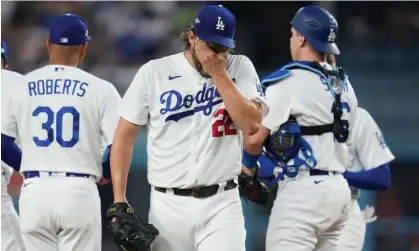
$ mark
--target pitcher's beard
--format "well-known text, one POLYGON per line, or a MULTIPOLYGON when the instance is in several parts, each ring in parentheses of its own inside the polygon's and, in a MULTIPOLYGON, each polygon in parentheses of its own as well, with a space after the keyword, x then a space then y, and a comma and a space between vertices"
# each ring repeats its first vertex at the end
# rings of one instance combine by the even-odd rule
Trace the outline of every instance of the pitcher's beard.
POLYGON ((191 50, 191 55, 194 65, 196 69, 200 74, 202 77, 207 78, 211 78, 211 76, 203 70, 202 64, 200 62, 197 56, 196 55, 195 46, 192 46, 190 50, 191 50))

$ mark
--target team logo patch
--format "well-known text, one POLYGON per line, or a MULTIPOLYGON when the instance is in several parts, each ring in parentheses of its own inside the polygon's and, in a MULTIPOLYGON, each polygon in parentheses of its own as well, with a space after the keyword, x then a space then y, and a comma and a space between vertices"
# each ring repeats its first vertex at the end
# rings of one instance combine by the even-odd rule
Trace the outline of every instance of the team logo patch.
POLYGON ((221 17, 218 17, 218 21, 216 25, 216 29, 219 30, 224 31, 224 28, 225 26, 221 17))
POLYGON ((387 145, 383 135, 378 133, 377 131, 376 133, 375 133, 378 140, 379 144, 383 149, 387 147, 387 145))

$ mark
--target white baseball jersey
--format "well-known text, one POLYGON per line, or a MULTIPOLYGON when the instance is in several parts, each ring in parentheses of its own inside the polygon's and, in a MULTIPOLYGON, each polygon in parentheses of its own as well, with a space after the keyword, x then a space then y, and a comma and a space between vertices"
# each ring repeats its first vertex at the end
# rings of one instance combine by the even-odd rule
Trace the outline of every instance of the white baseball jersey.
POLYGON ((358 108, 358 113, 352 131, 354 144, 349 147, 349 159, 348 170, 353 172, 371 169, 390 162, 395 158, 387 146, 380 129, 370 114, 364 108, 358 108))
MULTIPOLYGON (((183 188, 201 185, 213 185, 237 177, 241 169, 242 147, 242 136, 233 123, 212 80, 201 76, 198 72, 187 60, 183 52, 174 55, 151 61, 141 67, 135 77, 123 98, 119 113, 126 120, 135 124, 148 126, 148 140, 147 144, 148 162, 148 180, 151 185, 169 188, 183 188)), ((227 62, 227 72, 243 95, 262 104, 263 114, 267 112, 259 80, 252 62, 247 57, 240 55, 230 55, 227 62)))
MULTIPOLYGON (((262 123, 264 127, 272 131, 277 131, 282 124, 288 121, 290 115, 293 115, 301 126, 312 126, 329 124, 333 122, 332 106, 335 99, 332 92, 327 85, 323 83, 319 75, 307 70, 298 69, 294 69, 291 76, 269 86, 266 91, 266 97, 270 112, 264 119, 262 123)), ((340 143, 334 139, 333 133, 326 133, 319 136, 303 136, 312 148, 313 154, 317 161, 316 169, 343 173, 346 169, 348 161, 348 151, 346 143, 340 143)), ((351 144, 351 132, 358 106, 356 97, 353 89, 348 80, 347 85, 343 85, 341 100, 344 108, 343 111, 342 120, 347 120, 349 124, 349 135, 348 144, 351 144)), ((324 63, 323 66, 332 69, 330 65, 324 63)))
MULTIPOLYGON (((23 75, 19 73, 7 70, 2 69, 1 74, 1 98, 2 114, 7 111, 8 103, 12 102, 11 101, 11 97, 13 93, 13 89, 21 82, 22 82, 23 75)), ((2 174, 3 176, 4 174, 6 183, 10 181, 11 174, 13 173, 13 168, 9 166, 5 163, 2 160, 1 164, 2 174)), ((2 123, 4 123, 3 120, 2 123)), ((18 140, 17 138, 16 141, 18 140)))
POLYGON ((23 77, 23 82, 15 85, 12 97, 12 101, 6 109, 8 113, 2 113, 2 133, 15 138, 19 135, 22 152, 22 163, 20 171, 72 172, 93 175, 98 179, 102 178, 101 155, 101 143, 111 144, 119 118, 116 112, 116 108, 120 101, 120 96, 112 84, 96 77, 78 68, 58 65, 49 65, 29 73, 23 77))

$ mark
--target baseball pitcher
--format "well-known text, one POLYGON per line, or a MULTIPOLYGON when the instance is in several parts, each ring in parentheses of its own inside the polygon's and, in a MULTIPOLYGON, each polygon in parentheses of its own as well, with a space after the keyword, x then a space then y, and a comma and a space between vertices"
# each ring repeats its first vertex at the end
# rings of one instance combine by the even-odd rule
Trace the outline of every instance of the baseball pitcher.
MULTIPOLYGON (((102 234, 100 200, 96 182, 104 183, 102 166, 101 143, 106 142, 110 146, 118 120, 116 108, 119 104, 120 97, 113 85, 78 68, 85 56, 89 39, 87 24, 83 18, 73 14, 63 14, 52 17, 47 45, 50 61, 48 65, 24 75, 23 81, 15 86, 11 101, 2 113, 2 134, 13 139, 19 136, 23 155, 20 171, 25 178, 19 202, 21 230, 24 242, 28 250, 35 251, 79 250, 84 251, 101 250, 101 238, 102 234)), ((2 148, 7 147, 2 139, 2 148)))
POLYGON ((141 67, 123 98, 119 112, 121 117, 115 136, 111 153, 111 170, 115 204, 111 205, 109 217, 112 227, 115 231, 115 239, 121 250, 144 250, 148 243, 159 233, 151 247, 153 251, 214 251, 245 251, 245 234, 244 221, 237 183, 237 178, 241 171, 242 145, 242 134, 254 134, 267 108, 264 103, 264 96, 253 64, 247 57, 228 53, 235 47, 235 17, 228 9, 217 5, 208 5, 202 8, 188 31, 181 35, 181 40, 185 42, 185 51, 177 54, 151 61, 141 67), (148 134, 147 150, 148 154, 148 181, 152 185, 149 220, 158 231, 138 231, 134 234, 122 234, 118 229, 118 222, 124 222, 124 216, 116 212, 125 212, 130 209, 125 196, 128 171, 130 165, 135 138, 141 126, 147 126, 148 134), (128 241, 123 240, 118 236, 127 236, 128 241), (138 244, 135 239, 145 240, 138 244), (147 239, 145 235, 153 237, 147 239))
POLYGON ((389 164, 395 158, 387 146, 380 129, 370 114, 364 108, 359 108, 357 118, 352 130, 354 143, 349 149, 349 161, 348 170, 343 174, 351 186, 352 197, 352 201, 348 216, 349 218, 343 232, 340 237, 339 251, 361 251, 364 243, 366 224, 375 221, 374 208, 367 206, 362 212, 357 201, 360 195, 359 189, 372 190, 382 190, 390 188, 391 179, 389 164))
POLYGON ((301 8, 295 15, 291 22, 291 32, 290 47, 293 61, 263 79, 262 84, 266 89, 266 98, 271 112, 264 118, 259 131, 248 140, 247 152, 243 161, 246 167, 251 168, 255 167, 264 142, 269 142, 269 152, 276 157, 278 163, 283 162, 277 196, 270 216, 266 240, 266 251, 309 251, 313 250, 336 251, 338 247, 338 239, 346 222, 350 199, 350 189, 342 174, 345 172, 348 160, 348 152, 347 145, 352 141, 350 132, 357 112, 357 99, 346 74, 342 68, 335 68, 326 63, 326 54, 340 54, 340 52, 335 42, 338 30, 337 20, 328 12, 317 6, 312 5, 301 8), (292 138, 287 138, 290 142, 278 137, 282 134, 281 125, 294 120, 286 130, 295 133, 301 129, 302 144, 290 152, 283 152, 280 146, 293 143, 292 138))
MULTIPOLYGON (((1 201, 2 205, 1 212, 1 251, 22 251, 26 250, 20 233, 19 218, 15 209, 12 199, 7 190, 7 186, 12 175, 16 175, 14 169, 19 170, 21 162, 21 155, 20 148, 16 146, 13 141, 11 149, 2 149, 2 159, 1 168, 2 172, 1 189, 1 201)), ((6 44, 2 39, 1 44, 1 66, 2 70, 1 75, 1 96, 2 108, 7 107, 6 103, 9 102, 9 99, 15 84, 21 82, 22 75, 18 73, 6 70, 8 56, 6 44)))

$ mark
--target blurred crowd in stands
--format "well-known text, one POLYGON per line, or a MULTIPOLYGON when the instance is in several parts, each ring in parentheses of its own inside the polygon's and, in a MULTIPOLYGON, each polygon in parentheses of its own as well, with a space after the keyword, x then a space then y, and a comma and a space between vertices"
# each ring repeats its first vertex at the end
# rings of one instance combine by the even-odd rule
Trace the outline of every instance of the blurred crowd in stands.
MULTIPOLYGON (((182 46, 178 39, 180 31, 186 28, 193 19, 197 11, 205 2, 150 1, 146 2, 82 1, 72 2, 58 1, 52 2, 46 1, 32 2, 2 1, 1 18, 2 39, 7 41, 11 50, 10 68, 24 74, 47 62, 47 54, 45 48, 45 41, 48 36, 49 19, 56 13, 72 12, 83 16, 89 24, 89 34, 92 38, 83 68, 114 83, 122 94, 140 65, 146 61, 180 51, 182 46)), ((319 4, 329 9, 339 19, 340 29, 338 42, 342 47, 363 48, 369 51, 381 50, 388 58, 397 59, 404 56, 418 63, 419 53, 406 48, 416 47, 419 36, 419 2, 405 2, 401 4, 383 2, 378 4, 373 2, 320 2, 319 4)), ((246 54, 252 59, 258 70, 270 70, 289 60, 289 21, 297 8, 313 2, 219 2, 232 10, 238 19, 237 34, 237 52, 246 54), (266 57, 268 53, 275 56, 266 57)), ((351 53, 348 57, 357 56, 363 58, 361 53, 355 56, 351 53)))
POLYGON ((9 65, 12 69, 25 74, 38 66, 46 64, 48 59, 45 47, 45 41, 48 37, 49 20, 54 14, 71 12, 83 16, 89 24, 89 34, 92 38, 83 67, 93 74, 109 80, 117 86, 118 91, 123 94, 139 67, 145 62, 151 59, 164 56, 182 49, 182 45, 179 41, 179 31, 188 26, 202 3, 172 2, 89 2, 85 1, 71 2, 51 2, 47 1, 37 2, 23 2, 11 1, 2 3, 2 37, 9 45, 11 57, 9 65))

